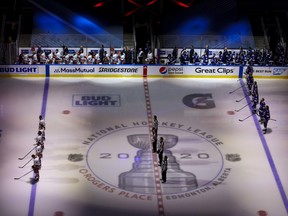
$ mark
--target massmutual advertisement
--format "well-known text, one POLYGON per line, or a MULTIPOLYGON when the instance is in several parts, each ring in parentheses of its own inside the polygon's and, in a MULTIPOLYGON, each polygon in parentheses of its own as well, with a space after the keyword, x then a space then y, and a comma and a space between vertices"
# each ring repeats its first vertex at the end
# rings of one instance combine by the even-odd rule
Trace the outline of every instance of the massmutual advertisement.
POLYGON ((143 66, 121 65, 104 65, 106 66, 98 65, 90 65, 92 66, 86 65, 51 65, 50 68, 50 76, 93 76, 102 77, 117 76, 121 77, 122 76, 131 76, 142 77, 143 75, 143 66))

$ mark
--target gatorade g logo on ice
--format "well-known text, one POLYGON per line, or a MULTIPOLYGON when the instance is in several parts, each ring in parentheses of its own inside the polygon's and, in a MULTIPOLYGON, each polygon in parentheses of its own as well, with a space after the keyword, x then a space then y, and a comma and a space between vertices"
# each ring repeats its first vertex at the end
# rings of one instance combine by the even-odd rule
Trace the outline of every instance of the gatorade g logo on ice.
POLYGON ((212 94, 208 93, 210 94, 191 94, 184 97, 183 100, 182 100, 185 105, 192 108, 201 109, 207 109, 216 108, 215 103, 212 97, 212 94))

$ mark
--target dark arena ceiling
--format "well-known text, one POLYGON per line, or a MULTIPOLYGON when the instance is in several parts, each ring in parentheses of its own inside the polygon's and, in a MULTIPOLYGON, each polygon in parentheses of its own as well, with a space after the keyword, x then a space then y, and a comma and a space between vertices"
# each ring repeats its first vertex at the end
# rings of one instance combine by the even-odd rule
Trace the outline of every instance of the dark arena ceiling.
MULTIPOLYGON (((131 17, 132 15, 142 17, 151 16, 155 17, 170 14, 178 13, 184 10, 193 10, 193 8, 199 8, 205 11, 205 7, 201 5, 208 5, 212 6, 221 4, 223 9, 228 8, 236 4, 237 8, 244 13, 258 13, 266 10, 270 11, 275 10, 288 11, 288 4, 287 0, 211 0, 83 0, 79 1, 71 0, 50 0, 47 2, 51 5, 56 4, 61 5, 66 8, 75 11, 82 13, 91 14, 95 16, 104 16, 108 19, 114 18, 118 20, 118 16, 127 17, 131 17)), ((40 0, 1 0, 0 6, 1 12, 8 11, 20 11, 20 8, 34 8, 36 4, 40 4, 45 1, 40 0)))

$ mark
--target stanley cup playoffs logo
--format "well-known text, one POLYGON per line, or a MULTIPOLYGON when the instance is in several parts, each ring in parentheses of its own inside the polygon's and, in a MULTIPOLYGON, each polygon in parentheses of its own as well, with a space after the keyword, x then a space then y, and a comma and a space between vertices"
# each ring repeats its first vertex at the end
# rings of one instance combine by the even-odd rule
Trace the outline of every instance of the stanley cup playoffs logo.
MULTIPOLYGON (((150 136, 142 132, 147 130, 148 122, 145 121, 114 125, 104 128, 96 132, 89 137, 82 143, 88 147, 86 157, 87 169, 81 169, 79 172, 89 181, 93 184, 101 185, 111 192, 120 195, 130 193, 148 196, 156 195, 155 175, 153 165, 153 154, 151 150, 151 146, 150 136)), ((168 199, 176 194, 178 195, 182 193, 187 197, 197 195, 216 188, 229 176, 230 168, 225 167, 224 161, 235 161, 233 155, 229 155, 225 158, 220 150, 223 143, 217 138, 205 131, 173 122, 159 122, 159 129, 162 133, 158 134, 158 145, 160 136, 164 138, 164 155, 168 156, 168 166, 167 179, 166 183, 162 185, 162 191, 168 199)), ((70 155, 70 161, 79 161, 74 155, 70 155)))
MULTIPOLYGON (((138 149, 137 154, 134 159, 133 167, 130 171, 119 174, 119 187, 126 190, 139 193, 155 193, 155 185, 153 169, 153 161, 151 156, 151 152, 149 138, 148 134, 136 134, 127 136, 129 144, 138 149)), ((170 183, 163 185, 163 193, 176 193, 180 192, 190 191, 197 188, 197 183, 196 176, 192 173, 183 171, 170 150, 169 149, 174 147, 178 141, 178 137, 174 135, 168 134, 160 134, 159 137, 163 137, 165 141, 164 149, 166 157, 168 155, 170 168, 169 175, 170 183)))

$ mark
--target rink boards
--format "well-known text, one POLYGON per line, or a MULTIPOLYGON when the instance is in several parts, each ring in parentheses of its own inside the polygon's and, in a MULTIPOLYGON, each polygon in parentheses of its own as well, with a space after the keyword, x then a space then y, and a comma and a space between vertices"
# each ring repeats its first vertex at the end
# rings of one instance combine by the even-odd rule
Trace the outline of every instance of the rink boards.
MULTIPOLYGON (((168 77, 173 78, 242 78, 243 74, 246 70, 247 66, 228 66, 224 65, 218 66, 192 65, 65 65, 61 64, 57 65, 0 65, 0 77, 20 77, 24 76, 37 77, 107 77, 139 77, 162 78, 168 77)), ((272 67, 254 66, 254 78, 265 78, 286 79, 288 76, 288 67, 272 67)))

